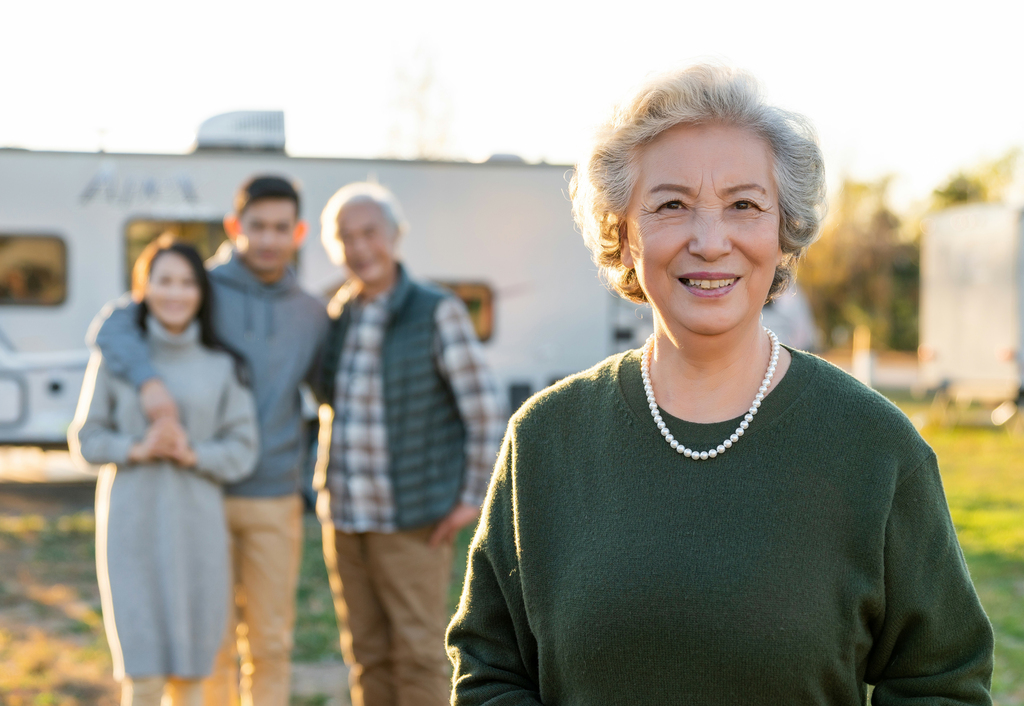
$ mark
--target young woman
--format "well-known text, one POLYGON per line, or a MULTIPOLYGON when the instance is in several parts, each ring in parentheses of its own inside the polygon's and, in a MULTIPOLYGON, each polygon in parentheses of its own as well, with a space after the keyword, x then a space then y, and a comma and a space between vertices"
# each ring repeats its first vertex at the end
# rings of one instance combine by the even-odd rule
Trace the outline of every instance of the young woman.
POLYGON ((75 421, 68 433, 71 449, 89 463, 103 464, 97 487, 97 567, 105 626, 113 657, 115 677, 123 683, 122 706, 158 706, 166 689, 173 704, 201 704, 200 680, 208 674, 225 631, 229 601, 228 545, 221 486, 251 474, 258 452, 255 406, 239 359, 216 341, 211 324, 212 296, 203 263, 194 249, 165 235, 145 248, 133 270, 132 297, 139 303, 137 324, 145 333, 154 367, 176 400, 182 422, 168 416, 148 426, 135 388, 108 371, 99 352, 90 361, 75 421))

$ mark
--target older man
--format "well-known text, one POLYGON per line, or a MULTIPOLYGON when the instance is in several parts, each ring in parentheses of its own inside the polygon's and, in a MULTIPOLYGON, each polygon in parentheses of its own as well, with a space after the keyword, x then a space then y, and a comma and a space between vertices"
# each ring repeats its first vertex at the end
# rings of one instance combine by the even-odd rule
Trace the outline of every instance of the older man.
POLYGON ((448 703, 450 689, 444 645, 453 540, 459 530, 477 519, 504 426, 501 403, 463 302, 449 292, 411 279, 398 261, 396 249, 405 225, 395 196, 378 184, 358 183, 344 187, 331 198, 322 215, 323 244, 336 262, 346 265, 351 277, 329 306, 332 321, 325 348, 319 391, 322 399, 318 511, 324 524, 324 549, 342 630, 342 647, 351 669, 351 689, 354 706, 440 706, 448 703))

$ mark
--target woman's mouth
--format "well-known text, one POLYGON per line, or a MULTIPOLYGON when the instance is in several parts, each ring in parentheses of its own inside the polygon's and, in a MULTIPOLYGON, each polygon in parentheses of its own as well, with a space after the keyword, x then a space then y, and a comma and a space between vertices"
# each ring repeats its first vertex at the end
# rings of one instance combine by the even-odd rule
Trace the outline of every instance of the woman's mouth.
POLYGON ((722 296, 732 289, 739 278, 735 276, 725 277, 720 276, 716 277, 709 276, 705 277, 679 277, 680 283, 684 285, 689 292, 698 296, 707 297, 722 296))

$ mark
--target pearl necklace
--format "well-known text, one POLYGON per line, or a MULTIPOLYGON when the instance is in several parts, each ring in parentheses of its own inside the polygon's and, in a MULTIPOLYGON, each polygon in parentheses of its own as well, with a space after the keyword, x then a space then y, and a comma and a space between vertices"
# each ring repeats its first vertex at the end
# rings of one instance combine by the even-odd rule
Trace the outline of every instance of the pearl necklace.
POLYGON ((675 439, 666 425, 661 415, 656 401, 650 376, 650 361, 653 351, 655 337, 653 332, 645 343, 641 353, 641 366, 644 388, 653 419, 665 440, 678 453, 694 460, 706 460, 722 454, 736 443, 748 428, 757 412, 774 376, 779 355, 780 344, 777 335, 766 327, 763 327, 771 342, 771 357, 766 374, 751 406, 735 431, 717 447, 706 451, 695 451, 686 447, 675 439))

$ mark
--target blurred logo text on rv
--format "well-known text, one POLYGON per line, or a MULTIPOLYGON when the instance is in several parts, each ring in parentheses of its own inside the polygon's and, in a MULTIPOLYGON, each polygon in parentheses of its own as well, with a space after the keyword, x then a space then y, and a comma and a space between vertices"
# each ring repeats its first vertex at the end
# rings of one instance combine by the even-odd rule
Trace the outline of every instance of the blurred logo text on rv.
POLYGON ((142 174, 120 174, 114 165, 107 164, 100 167, 85 186, 80 195, 82 205, 98 202, 124 207, 141 204, 196 204, 199 200, 199 195, 189 174, 181 173, 171 176, 158 177, 142 174))

